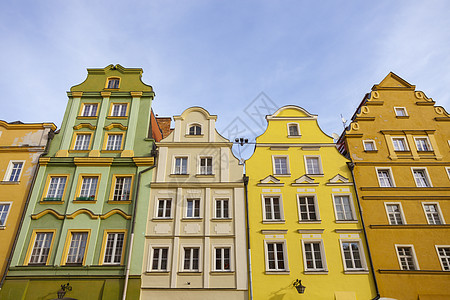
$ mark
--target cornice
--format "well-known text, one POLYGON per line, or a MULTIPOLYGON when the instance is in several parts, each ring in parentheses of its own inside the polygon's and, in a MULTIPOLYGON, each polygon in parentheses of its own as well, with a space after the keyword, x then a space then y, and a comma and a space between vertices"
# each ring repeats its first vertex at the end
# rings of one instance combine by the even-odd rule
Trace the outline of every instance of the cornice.
POLYGON ((89 128, 91 130, 95 130, 96 128, 96 126, 94 126, 88 123, 81 123, 75 126, 73 126, 73 127, 74 130, 78 130, 82 128, 89 128))
POLYGON ((386 269, 378 269, 377 271, 382 274, 390 274, 417 275, 426 275, 424 274, 433 275, 450 275, 450 272, 441 270, 404 270, 386 269))
POLYGON ((361 187, 359 188, 363 191, 417 191, 415 192, 424 191, 430 192, 433 191, 450 191, 450 187, 361 187))
POLYGON ((132 159, 136 166, 153 166, 154 164, 154 157, 133 157, 132 159))
POLYGON ((87 158, 75 157, 73 161, 76 166, 110 166, 114 160, 114 158, 91 157, 87 158))
POLYGON ((361 198, 364 200, 385 200, 389 199, 394 200, 450 200, 450 195, 440 196, 442 195, 433 195, 413 196, 409 195, 405 196, 385 195, 378 195, 374 196, 362 196, 361 198))
POLYGON ((212 142, 214 143, 208 142, 155 142, 156 146, 161 147, 196 147, 213 148, 217 148, 226 146, 227 147, 231 148, 234 144, 230 142, 212 142))
POLYGON ((150 184, 152 188, 175 188, 179 187, 186 188, 241 188, 245 185, 244 184, 243 182, 219 182, 215 183, 201 182, 154 182, 150 184))
POLYGON ((124 218, 128 220, 131 219, 131 215, 126 214, 126 213, 119 209, 113 209, 110 211, 102 215, 103 214, 96 214, 91 211, 87 209, 80 209, 70 214, 60 214, 54 210, 52 209, 46 209, 41 212, 36 214, 30 215, 33 220, 41 219, 40 218, 48 214, 50 214, 60 220, 67 219, 73 219, 77 217, 78 215, 83 214, 87 214, 92 219, 106 219, 115 214, 119 214, 120 215, 124 218))
POLYGON ((110 130, 114 128, 119 128, 121 130, 125 131, 127 130, 127 126, 125 126, 119 123, 113 123, 109 125, 104 127, 104 129, 109 131, 110 130))
POLYGON ((369 225, 370 228, 375 229, 386 229, 390 230, 395 229, 450 229, 450 224, 430 225, 432 224, 406 224, 400 225, 380 224, 372 224, 374 225, 369 225))

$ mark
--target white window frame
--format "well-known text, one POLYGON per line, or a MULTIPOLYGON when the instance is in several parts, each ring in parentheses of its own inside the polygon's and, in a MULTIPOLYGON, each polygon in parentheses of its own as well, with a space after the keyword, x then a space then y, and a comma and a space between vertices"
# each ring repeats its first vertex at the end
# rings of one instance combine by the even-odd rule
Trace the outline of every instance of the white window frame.
POLYGON ((384 187, 388 188, 390 187, 394 187, 396 186, 393 174, 391 167, 375 167, 377 179, 380 187, 384 187), (390 186, 382 186, 381 183, 378 171, 386 171, 386 170, 388 171, 390 180, 391 180, 392 185, 390 186))
POLYGON ((362 241, 361 239, 339 239, 342 261, 344 269, 344 272, 367 272, 368 270, 365 254, 362 241), (346 264, 344 251, 343 244, 344 243, 357 243, 358 245, 358 249, 360 257, 361 263, 361 268, 348 268, 346 264))
POLYGON ((3 180, 5 182, 15 182, 19 183, 25 166, 25 160, 10 160, 3 180), (11 181, 11 176, 13 172, 14 166, 14 164, 19 164, 17 163, 21 163, 20 173, 19 174, 17 180, 11 181))
POLYGON ((84 265, 84 263, 88 249, 90 233, 86 231, 73 231, 69 233, 71 235, 68 247, 67 248, 67 255, 65 258, 65 264, 68 265, 84 265), (72 246, 73 239, 75 234, 85 234, 86 236, 86 241, 84 250, 81 256, 80 255, 80 244, 78 244, 77 248, 77 252, 75 256, 76 260, 79 260, 80 256, 81 257, 81 261, 80 263, 74 262, 69 262, 70 252, 70 250, 72 246))
POLYGON ((107 82, 107 86, 106 89, 119 89, 120 83, 120 78, 108 78, 107 82))
POLYGON ((363 144, 364 150, 369 152, 373 151, 377 151, 378 149, 376 148, 376 144, 374 140, 363 140, 363 144), (368 144, 371 144, 373 148, 374 149, 367 149, 366 145, 368 144))
POLYGON ((112 105, 111 112, 111 116, 114 117, 125 117, 127 116, 128 104, 129 103, 113 103, 112 105), (118 110, 118 114, 115 114, 115 107, 119 107, 118 110))
POLYGON ((52 200, 55 201, 63 201, 66 184, 68 183, 68 176, 63 176, 53 175, 55 176, 50 175, 49 183, 47 189, 46 195, 43 200, 46 201, 46 198, 58 198, 60 197, 55 197, 59 194, 61 194, 61 199, 59 200, 52 200), (49 195, 51 191, 52 180, 54 179, 58 178, 58 180, 54 194, 50 197, 49 195), (64 178, 64 183, 62 186, 61 183, 61 178, 64 178), (61 190, 62 187, 62 192, 61 190))
POLYGON ((198 123, 191 123, 187 125, 186 130, 186 136, 202 136, 204 135, 203 128, 202 124, 198 123), (195 133, 193 134, 190 134, 190 130, 192 126, 193 127, 196 126, 200 127, 200 134, 195 134, 197 132, 193 132, 195 133))
POLYGON ((90 146, 91 138, 92 138, 92 134, 86 133, 82 132, 84 133, 80 133, 76 134, 75 142, 73 146, 73 150, 82 151, 89 150, 90 146), (82 136, 84 141, 79 141, 79 137, 81 139, 82 136), (86 138, 87 136, 87 140, 86 142, 86 138), (87 141, 87 146, 86 144, 87 141), (80 145, 78 144, 81 143, 80 145))
POLYGON ((273 173, 275 176, 288 176, 292 175, 290 173, 289 159, 289 155, 272 155, 272 159, 273 173), (276 173, 276 167, 275 160, 280 158, 283 159, 283 157, 286 161, 286 173, 276 173))
MULTIPOLYGON (((92 201, 96 200, 98 188, 99 188, 100 181, 100 177, 98 176, 81 176, 81 184, 78 197, 76 198, 85 198, 89 198, 88 201, 92 201), (95 178, 95 186, 93 182, 95 178), (89 192, 85 196, 86 191, 89 192), (94 197, 93 199, 92 197, 92 193, 94 197), (92 192, 93 189, 93 194, 92 192)), ((85 199, 79 199, 80 200, 87 200, 85 199)))
POLYGON ((450 181, 450 167, 445 167, 447 175, 448 175, 450 181))
POLYGON ((97 103, 83 103, 83 108, 82 112, 81 117, 96 117, 98 112, 99 106, 99 104, 97 103), (94 115, 92 112, 93 111, 92 108, 89 109, 89 111, 86 110, 88 106, 89 107, 94 107, 94 106, 96 107, 94 115))
POLYGON ((106 236, 105 247, 102 262, 103 265, 120 265, 122 262, 122 258, 126 247, 126 243, 125 239, 126 235, 125 232, 106 232, 106 236), (111 256, 112 262, 105 262, 107 251, 109 235, 115 235, 113 243, 113 248, 111 256), (114 260, 116 256, 118 249, 117 244, 118 238, 117 240, 118 235, 123 235, 122 245, 120 251, 120 258, 119 262, 115 262, 114 260))
POLYGON ((148 259, 147 268, 146 272, 169 272, 171 269, 172 248, 172 244, 152 244, 150 245, 149 246, 148 259), (161 257, 162 256, 158 257, 158 269, 153 269, 154 250, 156 249, 167 249, 167 262, 166 269, 162 269, 160 268, 161 264, 161 257))
POLYGON ((287 127, 288 137, 299 137, 301 136, 300 127, 298 123, 287 123, 287 127), (290 128, 292 126, 296 126, 298 134, 299 135, 291 135, 290 128))
POLYGON ((328 271, 325 252, 324 248, 324 244, 322 239, 303 239, 301 240, 302 246, 303 262, 304 270, 305 273, 324 273, 328 272, 328 271), (306 254, 306 248, 305 244, 309 244, 311 243, 319 243, 321 259, 322 264, 323 268, 308 268, 306 254))
POLYGON ((131 199, 131 192, 133 179, 132 176, 121 175, 117 175, 115 178, 113 193, 113 201, 130 201, 131 199), (119 179, 123 179, 123 183, 122 184, 118 186, 118 181, 119 179), (124 184, 126 179, 129 179, 129 183, 128 185, 124 184), (121 199, 125 196, 128 196, 127 199, 121 199), (115 199, 118 195, 120 199, 115 199), (126 188, 124 187, 128 187, 128 191, 126 188), (116 193, 117 190, 117 194, 116 193))
POLYGON ((52 245, 53 239, 55 235, 55 231, 48 231, 42 230, 44 231, 37 231, 34 236, 34 240, 32 241, 32 245, 30 255, 27 264, 30 265, 46 265, 48 261, 49 256, 51 255, 52 245), (35 248, 36 240, 39 234, 51 234, 51 238, 49 244, 48 252, 46 257, 45 262, 40 262, 42 259, 42 255, 44 248, 45 243, 46 245, 47 240, 47 236, 45 236, 44 241, 37 250, 39 253, 37 254, 38 258, 38 262, 31 262, 35 248))
MULTIPOLYGON (((298 194, 296 195, 297 199, 297 205, 298 211, 299 223, 319 223, 321 222, 319 208, 316 194, 298 194), (302 197, 312 197, 313 199, 316 218, 315 220, 306 219, 302 219, 301 215, 301 211, 300 198, 304 198, 302 197)), ((307 211, 309 217, 309 210, 308 212, 307 211)))
POLYGON ((202 202, 200 197, 186 197, 185 202, 185 218, 190 219, 200 219, 202 216, 202 202), (188 216, 188 210, 189 206, 188 205, 189 201, 194 201, 193 203, 192 212, 192 216, 188 216), (198 216, 195 215, 195 202, 198 202, 198 216))
MULTIPOLYGON (((264 222, 271 223, 285 223, 284 215, 283 202, 282 195, 280 194, 263 194, 261 195, 263 218, 263 224, 264 222), (266 217, 265 198, 275 198, 275 197, 279 198, 280 215, 280 219, 267 219, 266 217)), ((275 212, 276 211, 272 210, 272 215, 275 216, 275 212)), ((273 207, 273 205, 270 206, 273 207)))
MULTIPOLYGON (((265 268, 266 274, 270 274, 289 273, 288 255, 287 250, 287 243, 285 239, 281 240, 275 239, 273 240, 264 240, 264 244, 265 264, 265 268), (269 269, 268 248, 268 244, 282 244, 283 246, 283 255, 284 269, 279 269, 277 268, 273 269, 269 269)), ((276 254, 275 257, 277 257, 276 254)))
POLYGON ((394 151, 401 152, 406 152, 410 151, 410 150, 406 137, 402 136, 394 136, 390 138, 393 146, 394 151), (402 140, 403 142, 404 148, 403 150, 398 148, 394 142, 394 140, 402 140))
POLYGON ((107 138, 105 150, 112 151, 118 151, 122 150, 122 147, 124 135, 122 134, 116 133, 112 133, 107 135, 107 138), (115 137, 117 138, 112 138, 115 137))
POLYGON ((419 186, 416 179, 414 172, 417 171, 423 171, 423 173, 425 177, 425 181, 427 182, 428 186, 425 186, 426 187, 433 187, 428 171, 426 167, 411 167, 411 171, 413 176, 414 181, 417 187, 424 187, 424 186, 419 186))
POLYGON ((308 176, 324 176, 323 171, 322 163, 320 155, 304 155, 304 157, 305 171, 308 176), (318 158, 318 163, 319 173, 310 173, 308 172, 307 159, 309 159, 310 158, 318 158))
POLYGON ((402 268, 401 259, 398 250, 400 248, 404 248, 406 247, 411 248, 411 253, 413 264, 415 269, 413 270, 420 270, 420 269, 417 258, 415 252, 414 245, 410 244, 395 244, 395 251, 397 256, 400 269, 400 270, 404 270, 407 271, 411 269, 404 269, 402 268))
POLYGON ((11 211, 12 203, 13 202, 0 202, 0 205, 9 205, 7 210, 5 214, 4 211, 5 210, 0 211, 3 215, 5 215, 3 223, 0 223, 0 228, 4 228, 6 227, 6 223, 8 219, 8 217, 11 211))
POLYGON ((215 197, 214 200, 214 218, 217 219, 232 219, 231 212, 232 212, 231 201, 229 197, 215 197), (227 211, 228 215, 228 217, 224 217, 224 214, 223 201, 227 201, 228 203, 227 211), (217 213, 217 202, 218 202, 221 201, 222 203, 221 212, 221 216, 218 216, 217 213))
POLYGON ((426 152, 432 152, 433 150, 433 149, 430 142, 428 137, 426 136, 417 136, 415 137, 414 138, 415 144, 417 151, 426 152), (426 146, 429 149, 425 150, 419 150, 418 144, 417 140, 425 140, 426 146))
MULTIPOLYGON (((234 272, 235 269, 234 264, 234 249, 233 245, 229 244, 213 244, 212 247, 213 251, 212 255, 213 259, 212 263, 211 270, 215 272, 223 272, 225 273, 230 272, 234 272), (216 266, 216 250, 218 249, 229 249, 229 269, 217 269, 216 266)), ((222 267, 224 263, 224 258, 222 257, 221 262, 222 267)))
POLYGON ((174 202, 174 199, 170 197, 156 197, 155 206, 155 213, 154 218, 159 219, 172 219, 174 202), (163 216, 159 216, 159 208, 160 202, 163 202, 163 216), (169 216, 166 216, 167 208, 167 201, 170 201, 170 209, 169 216))
POLYGON ((355 207, 353 202, 353 198, 351 194, 347 193, 333 193, 332 196, 333 205, 335 214, 335 217, 336 223, 357 223, 358 221, 356 215, 355 207), (342 197, 344 196, 348 197, 349 201, 350 209, 351 209, 352 219, 338 219, 337 211, 336 206, 336 197, 342 197))
POLYGON ((390 225, 403 225, 407 224, 406 219, 404 215, 402 206, 401 202, 384 202, 385 209, 388 221, 390 225), (402 224, 395 224, 391 223, 391 221, 389 215, 388 206, 391 205, 397 205, 399 206, 401 221, 402 219, 402 224))
POLYGON ((213 170, 214 172, 214 157, 212 156, 198 156, 198 173, 196 174, 203 175, 214 175, 213 170), (211 160, 211 168, 209 173, 208 171, 208 167, 207 165, 203 167, 202 168, 201 163, 204 158, 206 161, 206 163, 208 159, 211 160))
POLYGON ((189 165, 190 157, 187 155, 176 155, 174 156, 173 157, 173 170, 172 174, 175 175, 188 175, 190 170, 189 169, 189 165), (183 173, 182 170, 182 163, 180 163, 180 171, 181 172, 177 173, 176 162, 177 159, 186 159, 186 173, 183 173))
POLYGON ((203 268, 203 263, 202 265, 203 260, 202 253, 203 253, 202 246, 201 244, 184 244, 179 248, 183 251, 180 251, 181 258, 179 268, 180 266, 180 272, 190 272, 201 273, 203 268), (186 269, 184 268, 184 264, 186 249, 198 249, 198 269, 192 269, 193 259, 190 259, 190 268, 186 269))
POLYGON ((435 247, 439 261, 441 265, 442 270, 447 272, 450 271, 450 252, 449 251, 449 256, 446 256, 442 257, 439 252, 439 248, 449 248, 450 250, 450 245, 435 245, 435 247), (449 269, 446 270, 442 261, 444 258, 447 262, 448 267, 449 269))
POLYGON ((409 116, 407 111, 405 107, 394 107, 394 110, 396 117, 405 117, 409 116), (403 110, 404 114, 405 115, 400 115, 399 116, 398 111, 400 111, 403 110))
POLYGON ((442 225, 446 224, 444 217, 442 213, 442 211, 440 207, 439 202, 421 202, 424 213, 427 220, 427 223, 431 225, 442 225), (425 207, 425 205, 436 205, 437 212, 440 219, 441 224, 438 224, 430 223, 425 207))

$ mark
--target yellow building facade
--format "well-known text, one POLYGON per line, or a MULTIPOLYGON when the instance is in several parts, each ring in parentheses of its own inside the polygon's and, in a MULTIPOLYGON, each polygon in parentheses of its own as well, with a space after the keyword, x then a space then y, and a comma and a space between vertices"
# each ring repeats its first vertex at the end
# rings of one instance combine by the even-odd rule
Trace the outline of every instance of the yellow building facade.
POLYGON ((323 133, 318 125, 316 116, 297 106, 284 106, 272 115, 267 116, 268 126, 265 132, 256 139, 255 153, 246 161, 246 174, 249 178, 247 187, 248 193, 249 228, 251 268, 251 283, 253 299, 287 300, 292 299, 373 299, 376 293, 372 278, 369 258, 350 172, 346 164, 348 160, 338 152, 332 138, 323 133), (297 292, 294 283, 298 279, 306 289, 302 295, 297 292))
POLYGON ((20 222, 37 163, 40 155, 45 151, 49 134, 53 133, 56 127, 53 123, 44 123, 26 124, 19 122, 8 123, 4 121, 0 120, 0 228, 0 277, 0 290, 3 283, 9 257, 20 222))
POLYGON ((368 238, 381 296, 400 300, 450 299, 450 226, 445 222, 450 222, 450 117, 442 107, 436 106, 433 100, 397 75, 390 73, 380 84, 374 85, 371 92, 366 95, 339 142, 341 152, 346 154, 354 163, 354 176, 361 202, 368 238))

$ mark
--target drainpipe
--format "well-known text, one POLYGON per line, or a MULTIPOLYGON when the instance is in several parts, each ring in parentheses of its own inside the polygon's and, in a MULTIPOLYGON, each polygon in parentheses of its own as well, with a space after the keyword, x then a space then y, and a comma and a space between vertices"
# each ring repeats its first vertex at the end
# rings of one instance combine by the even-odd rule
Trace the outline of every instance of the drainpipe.
POLYGON ((134 203, 132 218, 130 241, 130 245, 128 251, 128 257, 126 269, 126 273, 124 287, 122 300, 125 300, 127 291, 131 261, 132 252, 134 236, 134 230, 136 222, 137 201, 138 201, 139 192, 141 176, 144 173, 156 167, 156 160, 157 156, 156 154, 156 150, 152 150, 152 153, 155 158, 155 162, 154 165, 141 171, 138 173, 137 184, 134 203))
POLYGON ((356 196, 359 213, 362 226, 363 232, 365 238, 365 242, 368 254, 372 277, 373 277, 375 287, 376 295, 372 300, 376 300, 380 299, 380 296, 374 268, 371 254, 369 244, 365 227, 365 225, 360 202, 356 185, 354 173, 354 169, 355 165, 350 158, 350 162, 347 162, 348 168, 350 169, 353 181, 353 184, 356 196))
POLYGON ((1 290, 7 275, 8 270, 11 264, 12 259, 17 243, 18 239, 23 223, 28 206, 35 183, 40 166, 39 159, 48 153, 50 142, 54 137, 54 131, 49 130, 48 134, 47 141, 43 154, 42 152, 39 157, 37 165, 33 175, 29 191, 28 192, 26 201, 22 212, 21 217, 19 224, 14 240, 8 260, 6 266, 5 270, 0 282, 0 290, 1 290))
POLYGON ((248 206, 249 208, 248 201, 248 185, 249 177, 244 174, 243 177, 244 187, 246 206, 246 214, 247 240, 248 256, 248 260, 249 280, 249 299, 251 300, 253 299, 252 280, 252 273, 251 258, 250 243, 250 239, 249 234, 250 236, 249 215, 249 211, 248 206))

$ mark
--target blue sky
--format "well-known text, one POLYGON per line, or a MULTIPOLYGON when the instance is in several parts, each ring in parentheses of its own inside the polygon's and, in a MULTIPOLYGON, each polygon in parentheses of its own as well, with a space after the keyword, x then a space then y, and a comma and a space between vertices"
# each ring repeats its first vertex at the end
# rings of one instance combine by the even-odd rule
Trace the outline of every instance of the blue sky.
POLYGON ((67 101, 66 91, 86 78, 86 68, 102 68, 110 64, 120 64, 125 67, 139 67, 144 69, 143 81, 153 86, 156 93, 153 110, 161 116, 179 115, 189 106, 201 106, 219 117, 217 127, 220 131, 226 129, 237 116, 257 133, 262 132, 243 111, 262 92, 279 107, 290 104, 298 105, 319 116, 319 123, 326 134, 342 133, 341 113, 348 120, 367 91, 392 71, 412 84, 449 110, 450 104, 450 34, 449 1, 199 1, 69 1, 8 1, 2 4, 0 15, 1 54, 3 69, 0 82, 2 108, 0 118, 7 121, 39 122, 50 121, 60 127, 67 101))

